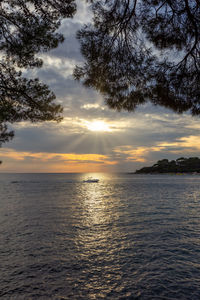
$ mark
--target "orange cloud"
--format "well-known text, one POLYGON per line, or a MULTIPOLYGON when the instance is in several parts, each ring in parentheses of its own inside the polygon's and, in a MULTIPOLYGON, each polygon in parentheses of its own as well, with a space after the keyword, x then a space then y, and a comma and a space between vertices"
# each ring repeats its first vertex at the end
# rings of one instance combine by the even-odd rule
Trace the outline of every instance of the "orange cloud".
POLYGON ((7 171, 14 172, 16 168, 16 170, 20 170, 24 172, 93 172, 97 171, 100 172, 105 170, 105 168, 116 165, 118 162, 110 159, 108 155, 94 154, 86 154, 64 153, 42 153, 22 152, 7 148, 5 148, 0 150, 1 156, 3 163, 1 167, 1 171, 7 171))
POLYGON ((71 161, 90 161, 103 162, 107 160, 109 156, 97 154, 85 154, 65 153, 51 153, 41 152, 37 153, 27 152, 21 152, 13 150, 8 148, 3 148, 0 152, 3 157, 8 157, 17 160, 23 160, 27 157, 44 161, 48 161, 52 159, 71 161))
POLYGON ((115 148, 114 152, 120 156, 122 155, 126 155, 125 160, 139 162, 143 162, 147 161, 146 156, 147 158, 148 153, 154 151, 160 151, 161 149, 162 148, 157 146, 153 147, 136 147, 136 148, 132 146, 128 145, 126 146, 124 146, 115 148))
POLYGON ((123 146, 114 148, 114 152, 118 155, 116 156, 122 159, 124 155, 124 160, 129 161, 142 162, 146 162, 148 156, 151 152, 155 152, 166 151, 166 150, 171 153, 177 154, 190 152, 198 152, 199 154, 200 148, 200 137, 198 136, 191 136, 187 137, 183 137, 178 139, 174 142, 168 143, 170 142, 166 142, 158 143, 154 146, 150 146, 134 147, 130 145, 123 146))
POLYGON ((170 143, 162 143, 158 145, 163 149, 166 149, 172 153, 180 153, 180 150, 176 150, 175 148, 180 148, 182 153, 190 151, 193 152, 199 152, 200 150, 200 137, 198 136, 187 136, 189 137, 184 137, 177 139, 177 141, 170 143))

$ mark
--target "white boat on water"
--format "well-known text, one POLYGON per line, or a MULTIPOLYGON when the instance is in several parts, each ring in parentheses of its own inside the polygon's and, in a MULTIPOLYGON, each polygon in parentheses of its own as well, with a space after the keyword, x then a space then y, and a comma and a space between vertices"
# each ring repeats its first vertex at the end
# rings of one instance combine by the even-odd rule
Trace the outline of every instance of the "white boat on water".
POLYGON ((99 182, 99 179, 94 179, 96 178, 92 179, 94 178, 88 178, 87 180, 83 180, 83 182, 87 183, 85 182, 90 183, 95 183, 99 182))

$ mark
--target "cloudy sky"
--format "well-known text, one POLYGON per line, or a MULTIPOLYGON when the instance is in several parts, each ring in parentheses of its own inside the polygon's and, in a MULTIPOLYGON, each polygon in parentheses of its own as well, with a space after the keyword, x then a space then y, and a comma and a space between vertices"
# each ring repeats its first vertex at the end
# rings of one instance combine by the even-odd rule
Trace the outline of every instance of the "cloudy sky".
POLYGON ((14 125, 15 138, 0 149, 0 156, 3 163, 0 168, 0 172, 94 172, 133 171, 144 166, 148 166, 163 158, 176 159, 181 156, 200 156, 200 120, 187 114, 179 115, 161 107, 154 107, 150 104, 140 107, 135 113, 117 112, 109 109, 104 103, 103 97, 93 90, 87 89, 73 79, 72 73, 75 65, 84 62, 79 50, 79 44, 75 36, 77 31, 91 17, 88 10, 81 2, 78 6, 78 12, 73 20, 65 19, 60 29, 65 37, 65 42, 56 49, 52 51, 42 55, 44 62, 42 69, 32 71, 32 76, 40 78, 43 82, 47 83, 57 96, 57 101, 64 106, 63 121, 59 124, 52 122, 33 124, 25 122, 14 125))

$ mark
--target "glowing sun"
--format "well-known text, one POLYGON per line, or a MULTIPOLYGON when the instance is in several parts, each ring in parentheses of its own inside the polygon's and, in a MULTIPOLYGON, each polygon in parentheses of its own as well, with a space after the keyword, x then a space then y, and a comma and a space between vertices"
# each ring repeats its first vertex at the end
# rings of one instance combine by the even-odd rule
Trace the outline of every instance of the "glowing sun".
POLYGON ((108 132, 112 130, 111 129, 108 124, 103 121, 93 121, 91 122, 87 121, 86 126, 90 131, 104 132, 108 132))

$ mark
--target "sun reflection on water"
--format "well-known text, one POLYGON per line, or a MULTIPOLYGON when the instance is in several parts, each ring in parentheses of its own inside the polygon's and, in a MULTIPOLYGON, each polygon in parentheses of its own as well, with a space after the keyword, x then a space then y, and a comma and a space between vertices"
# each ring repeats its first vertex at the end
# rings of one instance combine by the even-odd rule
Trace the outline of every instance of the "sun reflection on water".
POLYGON ((113 185, 109 184, 109 180, 106 180, 105 175, 101 174, 93 174, 92 177, 100 179, 98 183, 86 183, 81 186, 82 205, 79 217, 80 225, 77 231, 76 238, 76 244, 78 248, 79 257, 83 261, 87 260, 88 264, 83 272, 88 274, 88 279, 86 289, 92 293, 92 291, 100 292, 99 296, 103 297, 116 287, 114 287, 114 277, 121 278, 121 272, 120 267, 116 264, 113 268, 114 260, 118 258, 119 245, 124 243, 123 231, 122 233, 117 225, 119 217, 119 210, 115 208, 120 206, 120 201, 118 197, 113 197, 114 192, 113 185))
MULTIPOLYGON (((111 224, 117 215, 113 214, 113 200, 111 197, 112 191, 109 185, 109 181, 105 181, 105 175, 100 173, 96 174, 92 174, 92 178, 96 178, 100 181, 96 183, 86 183, 81 186, 82 191, 81 192, 83 196, 83 209, 84 215, 82 215, 82 224, 89 227, 90 229, 94 229, 93 226, 97 226, 100 231, 102 225, 107 226, 105 225, 111 224)), ((88 178, 85 176, 84 180, 88 178)))

